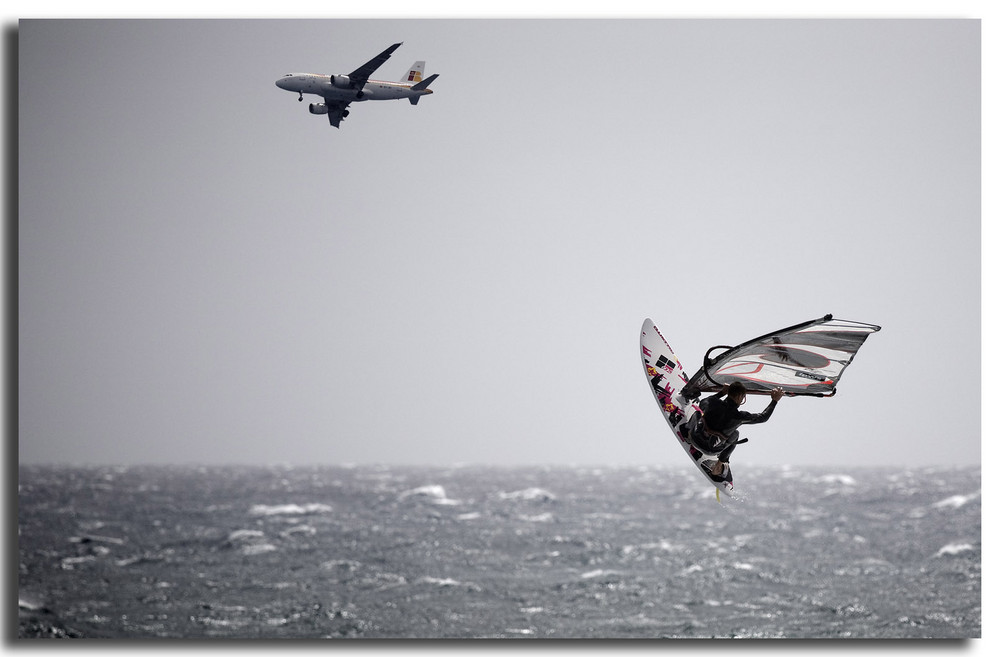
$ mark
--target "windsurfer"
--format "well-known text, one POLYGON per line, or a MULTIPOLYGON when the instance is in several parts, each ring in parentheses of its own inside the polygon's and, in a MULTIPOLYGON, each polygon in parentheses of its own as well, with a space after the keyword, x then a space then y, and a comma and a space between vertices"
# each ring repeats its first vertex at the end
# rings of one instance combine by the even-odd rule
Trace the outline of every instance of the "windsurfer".
POLYGON ((688 423, 687 432, 693 444, 707 454, 718 454, 716 463, 711 467, 711 473, 716 476, 723 476, 731 455, 737 444, 744 443, 747 439, 739 440, 738 428, 744 424, 754 424, 766 422, 784 393, 781 387, 773 389, 770 394, 771 402, 762 412, 754 414, 739 409, 746 399, 746 387, 737 381, 723 387, 720 391, 704 400, 700 405, 702 413, 694 415, 688 423))

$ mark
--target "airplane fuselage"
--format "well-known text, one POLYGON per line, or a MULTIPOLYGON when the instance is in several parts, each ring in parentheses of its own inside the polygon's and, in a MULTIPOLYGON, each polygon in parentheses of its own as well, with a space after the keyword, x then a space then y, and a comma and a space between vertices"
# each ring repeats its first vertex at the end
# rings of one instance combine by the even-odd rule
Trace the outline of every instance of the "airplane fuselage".
POLYGON ((406 83, 375 80, 368 80, 360 90, 352 88, 343 88, 333 83, 336 76, 302 73, 293 73, 278 79, 275 83, 281 89, 302 94, 315 94, 332 101, 357 102, 368 100, 393 100, 407 98, 417 98, 434 92, 428 88, 414 90, 412 84, 406 83))
POLYGON ((304 73, 288 73, 274 82, 279 88, 299 94, 298 100, 303 101, 303 94, 313 94, 321 97, 324 102, 315 104, 310 103, 308 109, 311 114, 326 115, 331 126, 339 128, 341 121, 349 115, 348 107, 351 103, 369 100, 396 100, 406 98, 412 105, 416 105, 421 97, 433 93, 428 87, 438 77, 437 73, 424 79, 423 74, 425 61, 416 60, 399 82, 376 80, 371 77, 375 70, 387 61, 401 43, 395 43, 381 53, 348 74, 325 75, 304 73))

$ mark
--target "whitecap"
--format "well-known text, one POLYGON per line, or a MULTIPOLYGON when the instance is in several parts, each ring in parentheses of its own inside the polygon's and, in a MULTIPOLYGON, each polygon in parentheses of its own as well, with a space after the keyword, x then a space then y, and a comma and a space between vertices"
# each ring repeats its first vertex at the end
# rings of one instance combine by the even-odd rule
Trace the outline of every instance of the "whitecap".
POLYGON ((959 544, 955 543, 953 544, 949 544, 941 548, 934 556, 936 557, 957 555, 965 552, 972 551, 975 549, 973 545, 966 543, 959 544))
POLYGON ((419 582, 433 584, 444 587, 461 585, 461 582, 451 578, 436 578, 427 576, 429 577, 423 577, 418 580, 419 582))
POLYGON ((449 499, 446 495, 444 487, 440 485, 431 484, 406 491, 398 496, 397 501, 402 501, 411 497, 428 498, 433 504, 446 505, 457 505, 461 503, 457 500, 449 499))
POLYGON ((553 514, 548 512, 547 512, 532 516, 520 516, 522 520, 530 522, 552 522, 554 518, 553 514))
POLYGON ((309 525, 296 525, 281 532, 281 536, 286 538, 295 535, 315 535, 317 532, 316 528, 309 525))
POLYGON ((72 570, 78 565, 91 562, 96 561, 96 557, 93 555, 85 555, 87 556, 69 557, 63 558, 61 561, 61 568, 65 570, 72 570))
POLYGON ((405 577, 394 573, 382 572, 374 572, 363 577, 357 581, 364 586, 373 586, 380 591, 404 585, 408 582, 405 577))
POLYGON ((457 515, 457 520, 472 520, 479 519, 483 515, 479 512, 472 512, 468 513, 457 515))
POLYGON ((955 495, 931 504, 933 508, 952 508, 957 509, 978 498, 982 492, 978 492, 968 495, 955 495))
POLYGON ((278 548, 265 541, 265 536, 262 531, 256 530, 241 529, 231 532, 226 541, 224 542, 223 547, 232 548, 239 546, 241 554, 249 556, 261 554, 277 550, 278 548))
POLYGON ((635 628, 655 628, 662 627, 663 621, 659 619, 651 618, 642 613, 623 619, 623 622, 626 627, 635 628))
POLYGON ((227 541, 231 543, 254 540, 259 539, 264 537, 264 533, 259 530, 254 530, 242 529, 231 532, 227 538, 227 541))
POLYGON ((213 627, 224 628, 244 626, 245 622, 235 619, 226 619, 206 617, 197 617, 194 621, 213 627))
POLYGON ((399 499, 405 499, 412 496, 418 496, 435 498, 439 499, 447 497, 443 486, 431 484, 411 489, 399 495, 399 499))
POLYGON ((352 572, 363 566, 360 562, 352 560, 342 559, 332 560, 322 563, 320 567, 327 570, 346 570, 352 572))
POLYGON ((116 560, 114 565, 121 567, 132 566, 130 565, 145 563, 154 563, 164 561, 165 557, 159 555, 146 553, 147 554, 136 555, 116 560))
POLYGON ((819 477, 819 482, 830 484, 839 484, 847 486, 854 486, 858 484, 855 479, 849 475, 845 474, 827 474, 819 477))
POLYGON ((534 487, 524 489, 507 493, 502 492, 498 495, 502 499, 509 499, 547 502, 556 500, 556 496, 551 492, 541 488, 534 487))
POLYGON ((622 554, 626 556, 630 555, 641 550, 660 550, 668 552, 672 552, 676 550, 676 546, 666 539, 661 539, 657 542, 653 543, 645 543, 638 546, 630 545, 624 546, 621 550, 622 554))
POLYGON ((450 578, 438 578, 427 576, 417 579, 417 583, 429 584, 443 588, 458 587, 464 587, 469 590, 477 592, 482 590, 480 586, 467 582, 463 582, 450 578))
POLYGON ((329 505, 318 503, 309 503, 304 505, 293 504, 273 505, 266 505, 258 504, 251 507, 249 511, 250 515, 259 516, 288 515, 301 515, 327 513, 333 510, 329 505))

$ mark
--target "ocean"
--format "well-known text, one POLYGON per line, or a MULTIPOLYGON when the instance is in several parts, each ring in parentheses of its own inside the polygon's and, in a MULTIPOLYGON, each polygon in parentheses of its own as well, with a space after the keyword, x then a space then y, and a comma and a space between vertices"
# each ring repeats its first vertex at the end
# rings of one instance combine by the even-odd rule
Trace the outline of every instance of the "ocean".
POLYGON ((691 465, 642 467, 408 467, 386 466, 251 467, 172 466, 86 467, 22 466, 18 468, 18 638, 191 639, 840 639, 976 638, 982 631, 981 469, 977 467, 876 468, 764 467, 735 464, 738 498, 716 500, 715 491, 691 465))

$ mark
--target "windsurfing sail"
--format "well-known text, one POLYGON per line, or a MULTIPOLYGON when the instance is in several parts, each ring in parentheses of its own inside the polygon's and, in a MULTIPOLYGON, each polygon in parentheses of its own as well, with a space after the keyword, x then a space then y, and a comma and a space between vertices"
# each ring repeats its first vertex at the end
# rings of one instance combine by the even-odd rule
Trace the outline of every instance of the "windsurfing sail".
POLYGON ((712 347, 705 354, 703 366, 690 380, 681 393, 689 399, 697 399, 701 392, 717 392, 729 383, 740 381, 746 386, 748 394, 766 394, 776 387, 782 387, 787 395, 832 396, 843 373, 869 335, 880 330, 880 326, 847 320, 834 319, 831 314, 821 318, 790 327, 753 339, 735 347, 723 346, 712 347), (710 357, 713 352, 720 349, 726 350, 715 357, 710 357))

